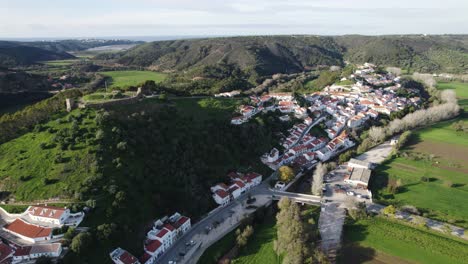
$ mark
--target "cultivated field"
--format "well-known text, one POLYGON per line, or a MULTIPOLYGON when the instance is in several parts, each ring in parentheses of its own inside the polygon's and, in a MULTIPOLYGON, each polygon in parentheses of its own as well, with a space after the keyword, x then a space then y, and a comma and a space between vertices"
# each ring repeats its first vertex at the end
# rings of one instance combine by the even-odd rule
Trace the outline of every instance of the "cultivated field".
POLYGON ((381 264, 412 263, 438 263, 442 264, 449 263, 466 263, 466 256, 468 256, 468 243, 465 241, 455 240, 427 230, 407 225, 391 220, 379 217, 374 217, 369 219, 361 220, 355 223, 345 226, 344 237, 344 255, 340 257, 342 263, 377 263, 381 264))
POLYGON ((113 87, 126 88, 132 86, 137 86, 148 80, 152 80, 156 82, 161 82, 166 76, 165 74, 156 72, 148 71, 109 71, 107 72, 99 72, 102 74, 111 78, 111 82, 110 87, 115 88, 113 87))

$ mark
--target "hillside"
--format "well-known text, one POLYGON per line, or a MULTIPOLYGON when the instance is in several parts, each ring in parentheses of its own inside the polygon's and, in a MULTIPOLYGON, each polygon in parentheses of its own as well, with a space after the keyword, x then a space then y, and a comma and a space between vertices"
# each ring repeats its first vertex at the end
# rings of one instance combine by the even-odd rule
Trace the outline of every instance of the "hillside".
POLYGON ((252 71, 262 76, 278 73, 286 73, 297 72, 321 65, 342 65, 345 59, 353 63, 369 62, 384 66, 397 66, 415 71, 430 72, 468 72, 468 36, 461 35, 426 36, 418 35, 396 36, 364 36, 350 35, 333 37, 317 36, 270 36, 221 38, 163 41, 146 43, 124 52, 117 54, 100 56, 99 59, 112 59, 124 65, 141 66, 148 67, 158 70, 179 70, 194 69, 223 62, 236 65, 245 70, 252 71))
POLYGON ((154 42, 143 44, 114 57, 118 62, 127 65, 147 66, 158 70, 173 69, 179 70, 186 69, 192 69, 224 62, 237 65, 243 70, 252 70, 261 75, 269 75, 279 72, 297 72, 311 66, 320 65, 338 65, 342 64, 340 49, 332 39, 327 37, 320 37, 279 36, 275 37, 242 37, 183 40, 154 42))
POLYGON ((51 85, 47 82, 47 78, 44 76, 33 74, 27 73, 23 71, 15 71, 3 69, 4 70, 0 69, 0 93, 14 93, 28 91, 32 92, 37 91, 45 91, 49 89, 51 85))
POLYGON ((42 61, 53 60, 57 60, 70 59, 75 57, 65 52, 60 52, 52 51, 36 47, 27 46, 22 43, 16 42, 0 41, 0 67, 13 67, 29 65, 42 61))

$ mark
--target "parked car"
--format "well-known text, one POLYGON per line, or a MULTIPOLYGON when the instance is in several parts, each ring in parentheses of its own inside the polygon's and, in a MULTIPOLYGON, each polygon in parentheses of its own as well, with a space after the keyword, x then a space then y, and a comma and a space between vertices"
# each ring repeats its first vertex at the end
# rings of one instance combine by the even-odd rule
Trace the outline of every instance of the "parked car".
POLYGON ((355 192, 353 191, 349 191, 345 193, 349 196, 354 196, 355 194, 355 192))
POLYGON ((280 181, 279 181, 275 184, 275 188, 277 189, 281 189, 284 188, 286 184, 284 182, 280 181))

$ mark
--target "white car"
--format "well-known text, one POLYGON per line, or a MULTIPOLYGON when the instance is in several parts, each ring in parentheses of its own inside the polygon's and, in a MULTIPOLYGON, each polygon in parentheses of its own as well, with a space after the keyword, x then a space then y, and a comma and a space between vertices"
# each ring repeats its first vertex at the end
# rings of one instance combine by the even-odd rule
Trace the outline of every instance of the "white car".
POLYGON ((349 196, 354 196, 355 194, 355 192, 353 191, 348 191, 345 193, 349 196))
POLYGON ((279 181, 275 184, 275 188, 277 189, 281 189, 284 188, 286 184, 283 182, 279 181))

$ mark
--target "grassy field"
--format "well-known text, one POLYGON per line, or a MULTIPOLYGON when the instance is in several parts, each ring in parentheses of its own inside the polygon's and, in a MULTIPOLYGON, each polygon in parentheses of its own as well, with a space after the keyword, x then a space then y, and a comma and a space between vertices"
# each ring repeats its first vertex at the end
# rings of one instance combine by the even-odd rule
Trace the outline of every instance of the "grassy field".
POLYGON ((426 212, 428 217, 446 221, 450 220, 461 226, 468 227, 468 208, 466 204, 466 198, 468 194, 468 155, 466 155, 468 148, 468 137, 462 132, 457 132, 450 126, 456 121, 446 121, 427 128, 415 131, 407 147, 400 151, 400 155, 379 166, 374 174, 371 184, 375 199, 382 201, 404 205, 408 204, 416 206, 426 212), (392 178, 402 180, 402 188, 395 194, 389 193, 386 188, 387 181, 392 178), (422 182, 421 177, 425 177, 430 180, 422 182))
POLYGON ((152 80, 156 82, 160 82, 163 81, 166 75, 163 73, 154 72, 150 71, 110 71, 106 72, 99 72, 102 74, 111 78, 111 83, 110 87, 113 88, 117 87, 121 88, 125 88, 131 86, 135 86, 140 84, 148 80, 152 80))
POLYGON ((272 218, 270 218, 262 224, 257 227, 253 235, 249 240, 246 246, 240 250, 238 257, 234 258, 231 263, 238 264, 278 264, 282 263, 282 257, 279 256, 278 257, 273 248, 273 242, 276 237, 276 231, 275 220, 272 218))
POLYGON ((220 240, 215 243, 206 250, 203 254, 198 261, 198 263, 203 264, 214 264, 218 262, 216 261, 220 258, 232 248, 235 242, 235 230, 226 235, 220 240))
POLYGON ((90 140, 94 139, 96 127, 94 120, 95 111, 89 109, 85 110, 76 110, 69 114, 56 115, 51 121, 34 130, 15 139, 0 145, 0 182, 2 189, 11 192, 17 200, 32 200, 66 196, 73 197, 75 193, 80 191, 80 184, 92 175, 95 161, 94 146, 90 140), (71 128, 73 119, 78 120, 79 136, 71 146, 62 151, 53 139, 59 130, 66 130, 71 128), (56 159, 60 155, 60 160, 56 159))
POLYGON ((442 264, 449 263, 466 263, 468 254, 468 243, 464 241, 455 240, 430 231, 409 226, 395 221, 379 217, 374 217, 369 219, 361 220, 356 223, 346 225, 344 233, 344 253, 340 258, 342 263, 386 263, 390 264, 399 263, 429 263, 434 264, 438 263, 442 264))
POLYGON ((45 63, 43 64, 50 66, 67 66, 71 65, 76 62, 80 61, 80 59, 71 59, 67 60, 59 60, 45 61, 41 63, 45 63))
POLYGON ((465 111, 468 111, 468 83, 454 82, 438 82, 437 87, 440 90, 450 89, 454 89, 456 93, 459 100, 459 105, 465 109, 465 111))

